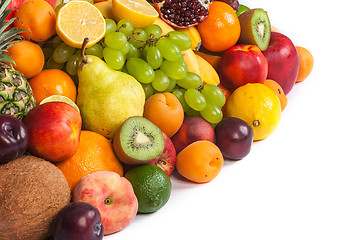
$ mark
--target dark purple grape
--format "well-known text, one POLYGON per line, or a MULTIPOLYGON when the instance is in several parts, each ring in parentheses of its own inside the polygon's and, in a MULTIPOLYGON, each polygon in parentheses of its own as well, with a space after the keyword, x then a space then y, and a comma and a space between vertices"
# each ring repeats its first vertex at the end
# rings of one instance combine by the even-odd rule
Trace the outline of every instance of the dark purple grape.
POLYGON ((72 202, 61 210, 56 218, 55 223, 55 229, 53 234, 54 240, 99 240, 103 239, 104 233, 103 226, 101 220, 101 216, 97 208, 87 203, 83 202, 72 202))
POLYGON ((251 149, 252 144, 253 140, 253 131, 250 125, 244 121, 238 118, 232 117, 228 117, 230 118, 225 118, 215 127, 216 143, 225 158, 227 158, 235 160, 239 160, 247 156, 251 149))
POLYGON ((239 10, 239 5, 240 5, 238 0, 216 0, 219 1, 224 2, 231 6, 236 12, 239 10))
POLYGON ((6 163, 15 159, 20 156, 24 154, 27 149, 29 145, 29 133, 26 126, 24 125, 22 121, 11 115, 4 114, 0 114, 0 163, 6 163))

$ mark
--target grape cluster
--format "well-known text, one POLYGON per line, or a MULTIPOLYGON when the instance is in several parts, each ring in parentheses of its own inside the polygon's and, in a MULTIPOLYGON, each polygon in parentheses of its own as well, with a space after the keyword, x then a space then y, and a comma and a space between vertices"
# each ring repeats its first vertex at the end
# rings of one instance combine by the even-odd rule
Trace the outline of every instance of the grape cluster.
MULTIPOLYGON (((111 19, 106 19, 106 32, 104 38, 98 43, 85 49, 85 54, 90 55, 94 55, 104 60, 108 66, 115 70, 122 71, 131 75, 142 84, 144 90, 147 98, 156 93, 161 92, 171 92, 178 98, 183 107, 184 111, 187 115, 199 115, 211 123, 219 123, 223 117, 221 109, 225 102, 225 97, 221 89, 214 85, 207 84, 203 86, 202 78, 197 74, 187 71, 188 67, 183 58, 182 51, 188 50, 191 46, 191 40, 189 36, 184 33, 176 31, 172 31, 166 34, 162 34, 162 30, 158 25, 153 24, 143 29, 135 29, 130 21, 123 19, 117 22, 111 19)), ((47 59, 46 68, 55 68, 64 70, 77 82, 77 71, 78 65, 81 59, 81 51, 66 45, 57 35, 42 48, 47 59)))

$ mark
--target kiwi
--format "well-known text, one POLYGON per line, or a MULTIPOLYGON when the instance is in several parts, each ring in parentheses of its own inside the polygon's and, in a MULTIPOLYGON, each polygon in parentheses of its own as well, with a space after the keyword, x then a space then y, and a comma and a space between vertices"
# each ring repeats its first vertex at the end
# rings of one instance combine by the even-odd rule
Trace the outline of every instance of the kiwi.
POLYGON ((70 203, 71 193, 66 179, 61 171, 52 163, 43 159, 28 155, 23 156, 0 166, 0 239, 10 239, 42 240, 51 236, 53 224, 55 217, 61 209, 70 203))
POLYGON ((125 120, 116 133, 113 139, 113 147, 116 154, 120 161, 129 164, 144 164, 149 162, 153 159, 160 155, 164 149, 165 143, 163 135, 161 129, 149 120, 143 117, 139 116, 133 116, 125 120))
POLYGON ((240 23, 241 31, 240 36, 238 42, 240 44, 244 44, 257 45, 261 51, 266 50, 268 46, 270 41, 271 29, 270 21, 268 17, 267 12, 262 9, 259 8, 255 9, 250 9, 242 13, 238 18, 240 23))

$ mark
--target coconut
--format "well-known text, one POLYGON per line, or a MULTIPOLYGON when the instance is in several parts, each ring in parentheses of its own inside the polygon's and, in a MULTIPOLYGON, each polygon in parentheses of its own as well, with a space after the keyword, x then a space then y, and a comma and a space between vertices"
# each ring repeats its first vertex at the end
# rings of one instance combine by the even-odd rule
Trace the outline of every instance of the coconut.
POLYGON ((55 217, 61 209, 70 203, 71 195, 69 186, 62 172, 52 163, 43 159, 29 155, 25 155, 5 164, 0 165, 0 239, 10 239, 43 240, 51 235, 53 221, 55 217))

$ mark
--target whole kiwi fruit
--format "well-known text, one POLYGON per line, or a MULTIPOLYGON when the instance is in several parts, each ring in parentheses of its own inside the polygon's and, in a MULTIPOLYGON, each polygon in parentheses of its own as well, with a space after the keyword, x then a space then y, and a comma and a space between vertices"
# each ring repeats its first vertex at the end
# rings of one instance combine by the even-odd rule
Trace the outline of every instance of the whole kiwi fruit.
POLYGON ((15 240, 23 239, 24 240, 43 240, 52 235, 53 220, 60 210, 70 203, 71 193, 67 182, 61 171, 52 163, 43 159, 29 155, 24 155, 12 161, 0 166, 0 239, 15 240))

